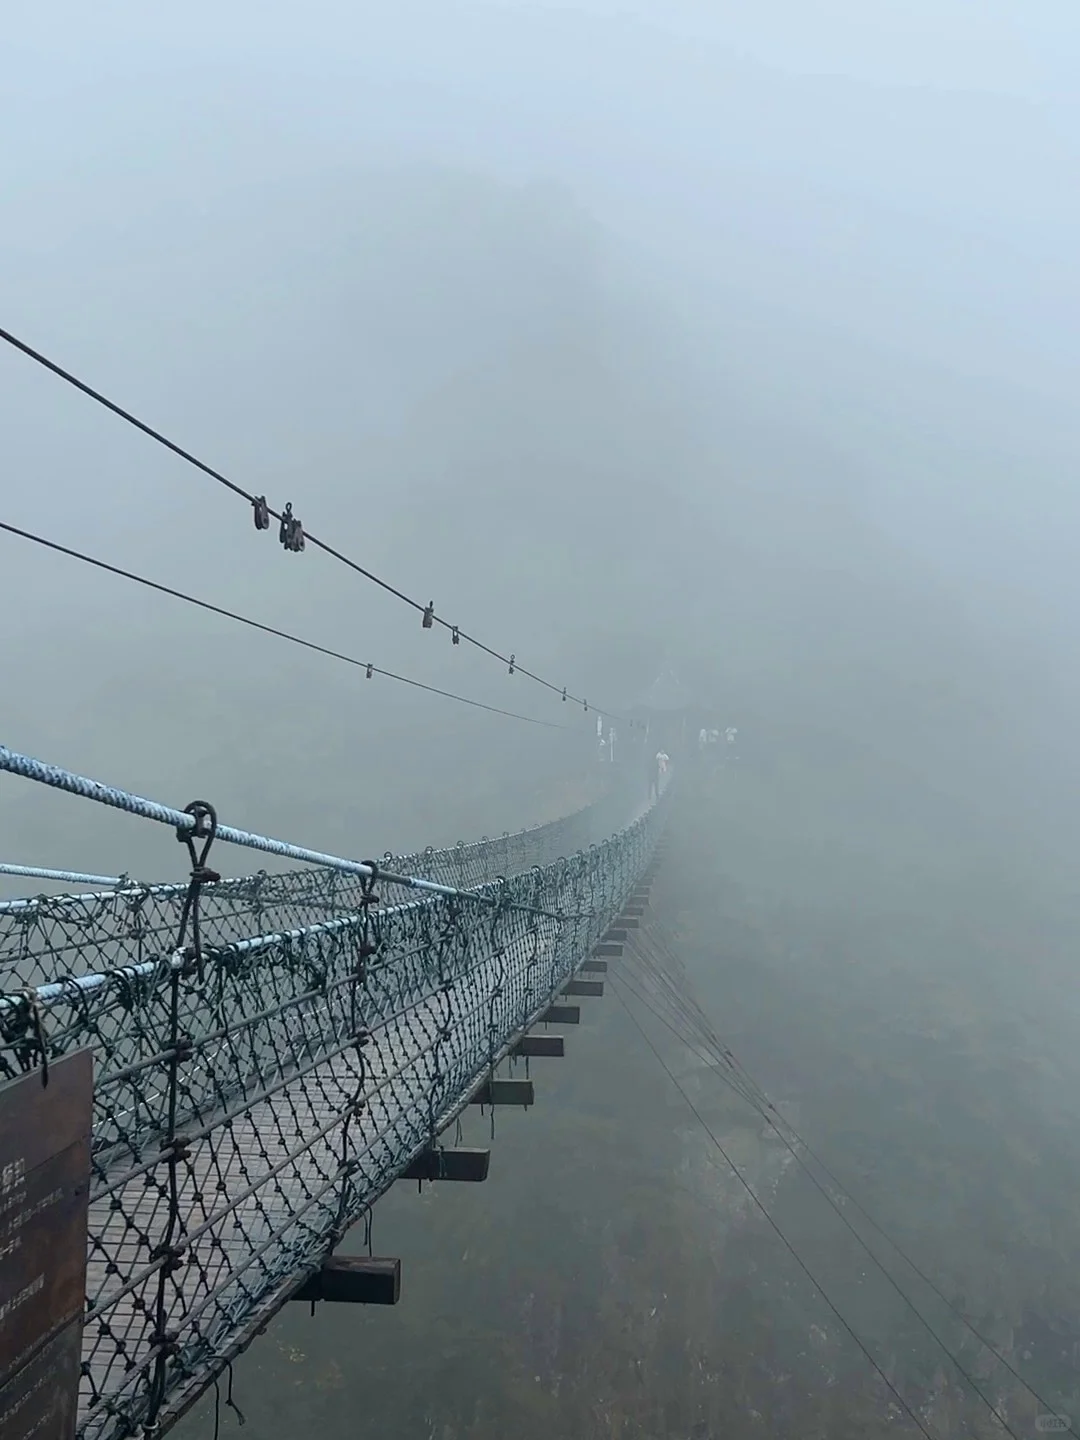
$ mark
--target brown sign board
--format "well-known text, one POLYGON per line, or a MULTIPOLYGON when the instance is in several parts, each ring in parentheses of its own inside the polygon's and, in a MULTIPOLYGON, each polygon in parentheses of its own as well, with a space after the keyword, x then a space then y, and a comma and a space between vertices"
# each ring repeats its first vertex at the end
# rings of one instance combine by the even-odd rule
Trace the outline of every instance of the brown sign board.
POLYGON ((37 1070, 0 1086, 0 1440, 52 1440, 69 1432, 58 1428, 69 1410, 74 1415, 78 1385, 80 1335, 85 1296, 93 1073, 91 1052, 85 1049, 50 1064, 46 1086, 37 1070), (67 1351, 74 1353, 74 1377, 65 1396, 55 1394, 61 1373, 68 1375, 67 1351))
POLYGON ((0 1389, 0 1440, 73 1440, 76 1428, 82 1340, 82 1316, 70 1322, 8 1381, 0 1389))

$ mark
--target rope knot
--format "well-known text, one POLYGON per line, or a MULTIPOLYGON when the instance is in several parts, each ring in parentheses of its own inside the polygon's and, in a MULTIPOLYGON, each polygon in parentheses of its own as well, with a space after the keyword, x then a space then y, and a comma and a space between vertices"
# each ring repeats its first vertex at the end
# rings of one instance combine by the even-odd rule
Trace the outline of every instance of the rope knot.
POLYGON ((193 875, 205 868, 208 855, 217 833, 218 822, 215 808, 208 802, 197 800, 185 806, 183 813, 191 817, 193 822, 191 826, 177 827, 177 840, 188 847, 193 875), (196 851, 196 843, 199 839, 204 842, 200 851, 196 851))

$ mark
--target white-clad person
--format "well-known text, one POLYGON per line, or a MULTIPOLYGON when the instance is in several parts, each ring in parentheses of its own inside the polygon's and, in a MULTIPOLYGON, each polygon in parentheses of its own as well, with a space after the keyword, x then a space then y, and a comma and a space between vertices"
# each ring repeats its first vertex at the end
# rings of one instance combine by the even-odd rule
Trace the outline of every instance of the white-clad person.
POLYGON ((650 800, 658 799, 663 781, 666 776, 670 760, 665 751, 661 748, 655 756, 650 772, 650 800))

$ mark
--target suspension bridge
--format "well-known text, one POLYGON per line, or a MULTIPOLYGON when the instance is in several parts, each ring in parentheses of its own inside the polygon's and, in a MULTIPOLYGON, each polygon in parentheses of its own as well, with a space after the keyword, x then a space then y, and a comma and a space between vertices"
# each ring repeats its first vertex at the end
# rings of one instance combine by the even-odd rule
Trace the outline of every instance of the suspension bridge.
MULTIPOLYGON (((0 770, 173 828, 190 855, 186 883, 141 884, 119 877, 0 863, 1 874, 80 890, 0 901, 0 1440, 121 1440, 166 1432, 290 1300, 396 1304, 402 1275, 398 1258, 336 1254, 340 1242, 397 1180, 484 1180, 490 1152, 442 1141, 466 1107, 532 1104, 531 1059, 564 1054, 560 1027, 579 1022, 579 999, 603 994, 606 967, 640 926, 672 799, 666 785, 643 797, 620 787, 572 815, 509 836, 359 862, 225 826, 204 801, 177 810, 0 747, 0 770), (226 879, 214 867, 225 844, 265 853, 290 866, 226 879)), ((671 975, 649 993, 626 988, 750 1106, 816 1188, 947 1361, 1007 1434, 1020 1440, 1001 1403, 957 1355, 843 1211, 848 1202, 1039 1410, 1038 1428, 1078 1433, 866 1211, 749 1076, 671 975)), ((0 339, 248 505, 257 533, 277 522, 280 545, 292 556, 310 546, 419 616, 424 631, 440 631, 559 701, 562 715, 593 721, 612 761, 617 730, 642 734, 641 710, 669 716, 673 748, 685 753, 688 696, 659 681, 634 719, 596 705, 443 615, 301 524, 289 502, 277 509, 2 327, 0 339)), ((0 519, 4 535, 379 678, 524 724, 564 730, 567 724, 433 686, 0 519)), ((710 1143, 881 1382, 883 1398, 928 1440, 932 1431, 812 1273, 633 1015, 629 1015, 710 1143)))
POLYGON ((441 1142, 467 1105, 529 1105, 534 1097, 529 1059, 563 1054, 562 1026, 579 1022, 579 997, 602 995, 607 962, 640 921, 670 802, 667 788, 647 802, 625 785, 554 823, 475 843, 358 863, 227 828, 202 801, 179 812, 0 748, 0 768, 175 828, 190 852, 190 875, 184 884, 135 884, 130 879, 4 866, 11 873, 91 886, 87 892, 0 901, 0 1279, 0 1436, 110 1439, 167 1430, 290 1299, 396 1303, 401 1269, 398 1258, 334 1256, 339 1242, 398 1178, 483 1180, 489 1153, 441 1142), (228 880, 211 867, 227 842, 305 864, 228 880))

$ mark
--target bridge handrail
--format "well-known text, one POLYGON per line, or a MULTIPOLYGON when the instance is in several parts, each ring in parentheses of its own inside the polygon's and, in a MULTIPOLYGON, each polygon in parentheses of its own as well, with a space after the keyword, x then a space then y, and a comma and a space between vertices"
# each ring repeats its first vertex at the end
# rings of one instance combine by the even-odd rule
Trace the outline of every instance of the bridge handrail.
MULTIPOLYGON (((116 887, 77 894, 42 895, 0 902, 0 986, 11 989, 46 983, 57 963, 76 974, 94 935, 100 950, 95 970, 142 964, 148 955, 166 950, 175 931, 188 889, 186 883, 142 884, 128 881, 116 887), (28 940, 48 933, 48 946, 28 940)), ((503 876, 516 874, 588 847, 624 826, 635 811, 634 796, 617 787, 568 815, 503 836, 396 856, 387 851, 380 863, 428 881, 471 889, 503 876)), ((284 931, 356 908, 360 894, 360 879, 326 869, 296 868, 223 879, 202 888, 202 912, 226 939, 241 940, 254 916, 267 930, 284 931)))
POLYGON ((261 1316, 270 1315, 346 1227, 355 1222, 465 1103, 470 1091, 549 1002, 618 912, 652 855, 666 810, 667 797, 598 845, 477 888, 470 899, 442 893, 369 909, 345 905, 330 914, 332 884, 347 890, 330 872, 307 872, 321 915, 296 907, 295 924, 267 926, 258 884, 228 907, 208 906, 202 918, 202 972, 176 962, 171 945, 154 943, 174 914, 175 887, 148 887, 144 906, 160 907, 151 935, 133 936, 127 911, 101 910, 78 939, 73 925, 62 930, 69 963, 57 968, 47 904, 14 922, 30 962, 46 977, 31 996, 12 992, 0 1004, 0 1061, 17 1070, 32 1063, 41 1037, 52 1060, 86 1044, 94 1050, 96 1068, 90 1251, 80 1432, 87 1440, 118 1440, 155 1416, 165 1423, 227 1363, 261 1316), (100 947, 109 915, 122 932, 112 941, 117 964, 100 947), (166 1356, 155 1341, 164 1302, 164 1329, 178 1337, 166 1356), (183 1212, 167 1227, 173 1193, 183 1212))
POLYGON ((634 791, 618 784, 585 805, 558 818, 516 831, 445 847, 402 853, 386 852, 384 859, 409 873, 450 883, 475 885, 568 855, 597 842, 629 824, 635 811, 643 808, 634 791))

